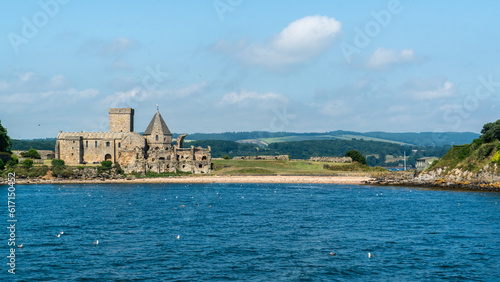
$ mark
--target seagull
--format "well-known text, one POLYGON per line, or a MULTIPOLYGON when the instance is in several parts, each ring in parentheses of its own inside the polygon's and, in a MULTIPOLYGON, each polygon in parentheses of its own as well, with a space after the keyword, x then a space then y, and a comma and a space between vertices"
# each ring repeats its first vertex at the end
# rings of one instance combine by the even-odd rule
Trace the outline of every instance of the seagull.
POLYGON ((368 258, 371 258, 375 256, 369 252, 368 254, 368 258))
POLYGON ((64 231, 62 231, 61 230, 60 235, 63 235, 64 233, 64 231))
POLYGON ((97 241, 93 242, 94 245, 98 245, 99 244, 99 240, 95 240, 97 241))
POLYGON ((23 248, 23 244, 19 244, 21 245, 17 245, 18 248, 23 248))
POLYGON ((175 237, 176 239, 180 239, 180 235, 176 235, 175 237))
POLYGON ((332 256, 336 256, 336 253, 332 252, 330 252, 331 257, 332 256))
POLYGON ((61 234, 57 234, 54 236, 59 237, 61 236, 61 234))

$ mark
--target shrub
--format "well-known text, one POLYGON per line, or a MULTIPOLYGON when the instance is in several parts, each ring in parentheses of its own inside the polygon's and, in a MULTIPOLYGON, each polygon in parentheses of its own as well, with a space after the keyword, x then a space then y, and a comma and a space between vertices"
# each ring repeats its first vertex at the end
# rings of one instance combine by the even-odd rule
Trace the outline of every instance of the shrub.
POLYGON ((23 162, 23 167, 27 169, 31 168, 33 165, 33 160, 29 159, 25 159, 23 162))
POLYGON ((464 145, 460 151, 458 157, 460 161, 464 160, 466 158, 470 155, 471 151, 471 144, 467 144, 469 145, 464 145))
POLYGON ((65 163, 63 160, 57 159, 53 159, 51 162, 53 168, 56 167, 64 167, 65 163))
POLYGON ((8 161, 6 165, 9 167, 15 167, 18 163, 18 158, 14 157, 8 161))
POLYGON ((103 161, 102 160, 101 165, 104 169, 111 169, 111 168, 113 164, 113 162, 111 161, 103 161))
POLYGON ((223 159, 228 160, 231 158, 227 155, 226 155, 222 157, 223 159))
POLYGON ((365 158, 359 151, 353 150, 352 151, 348 151, 345 155, 347 157, 351 157, 353 161, 356 161, 362 164, 368 165, 367 164, 367 162, 365 158))
POLYGON ((5 169, 5 165, 3 161, 2 160, 1 158, 0 160, 0 171, 4 170, 5 169))
POLYGON ((116 164, 115 167, 117 173, 119 174, 123 174, 124 172, 120 165, 121 164, 116 164))
POLYGON ((493 163, 497 163, 500 164, 500 151, 497 151, 495 155, 493 156, 492 161, 493 163))
POLYGON ((31 158, 36 159, 41 159, 41 157, 38 152, 34 149, 33 148, 29 150, 28 153, 29 154, 31 158))

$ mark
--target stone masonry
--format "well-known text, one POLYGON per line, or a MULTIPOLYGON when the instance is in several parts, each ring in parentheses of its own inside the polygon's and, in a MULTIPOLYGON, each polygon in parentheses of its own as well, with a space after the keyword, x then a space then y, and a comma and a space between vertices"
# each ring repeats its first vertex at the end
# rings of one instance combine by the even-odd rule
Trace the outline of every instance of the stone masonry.
POLYGON ((98 163, 107 160, 120 165, 126 173, 136 172, 140 173, 151 172, 176 172, 207 173, 211 172, 211 147, 203 148, 199 147, 183 148, 184 135, 178 136, 176 145, 172 145, 172 135, 158 110, 143 135, 133 131, 134 127, 134 110, 130 108, 111 108, 109 114, 110 132, 59 132, 56 143, 55 152, 56 158, 64 160, 68 165, 98 163))

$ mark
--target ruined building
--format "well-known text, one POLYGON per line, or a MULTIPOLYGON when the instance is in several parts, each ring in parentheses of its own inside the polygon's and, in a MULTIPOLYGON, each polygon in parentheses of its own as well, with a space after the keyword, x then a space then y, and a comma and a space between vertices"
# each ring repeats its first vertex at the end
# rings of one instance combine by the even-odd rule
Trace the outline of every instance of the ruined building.
POLYGON ((183 142, 186 135, 180 135, 177 139, 176 145, 172 145, 172 135, 158 110, 142 135, 134 131, 134 109, 128 108, 109 108, 109 132, 59 132, 55 149, 55 157, 63 160, 70 165, 99 163, 106 160, 119 164, 126 173, 137 172, 141 173, 148 172, 174 172, 209 173, 211 169, 211 147, 205 148, 197 147, 183 148, 183 142))

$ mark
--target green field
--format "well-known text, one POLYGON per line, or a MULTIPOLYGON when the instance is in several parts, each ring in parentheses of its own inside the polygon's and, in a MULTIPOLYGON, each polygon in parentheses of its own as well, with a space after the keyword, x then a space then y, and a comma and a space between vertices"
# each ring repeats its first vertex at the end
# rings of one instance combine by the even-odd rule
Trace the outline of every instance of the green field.
POLYGON ((360 135, 351 135, 347 134, 339 135, 329 135, 319 134, 317 135, 308 135, 306 136, 296 135, 280 137, 266 138, 262 138, 256 139, 264 142, 268 144, 272 143, 285 142, 301 141, 312 140, 334 140, 332 139, 349 140, 355 139, 359 140, 362 139, 366 141, 373 141, 384 142, 402 145, 411 145, 411 144, 385 139, 371 137, 360 135))
POLYGON ((338 164, 323 162, 316 162, 297 160, 289 161, 267 160, 212 160, 214 168, 212 174, 217 175, 256 175, 254 174, 263 175, 338 175, 339 173, 346 174, 354 174, 358 175, 360 173, 369 175, 372 172, 380 171, 380 168, 371 168, 367 166, 362 166, 358 164, 338 164), (334 169, 325 169, 324 165, 334 166, 334 169))

